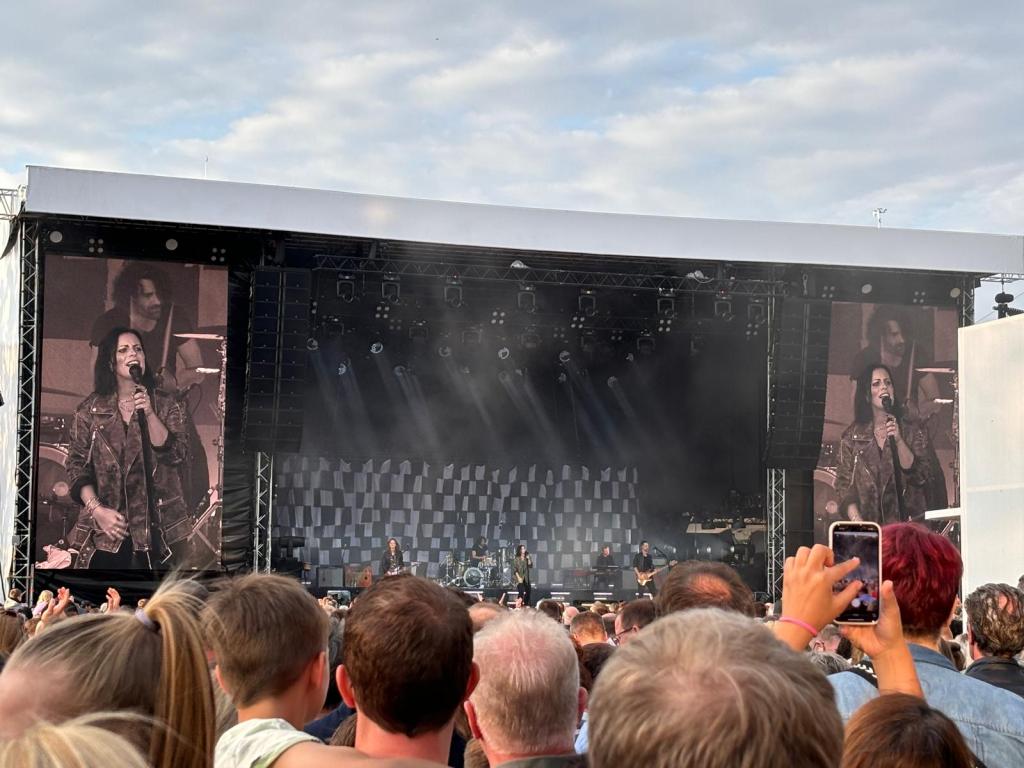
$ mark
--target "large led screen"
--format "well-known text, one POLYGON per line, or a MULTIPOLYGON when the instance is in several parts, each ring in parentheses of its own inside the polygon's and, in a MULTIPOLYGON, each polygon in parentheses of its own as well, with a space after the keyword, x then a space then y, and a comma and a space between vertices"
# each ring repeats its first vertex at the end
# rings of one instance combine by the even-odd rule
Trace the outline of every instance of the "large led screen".
POLYGON ((227 271, 224 267, 47 253, 42 282, 43 310, 34 519, 34 555, 37 568, 110 569, 210 569, 220 562, 220 495, 222 468, 224 338, 226 323, 227 271))

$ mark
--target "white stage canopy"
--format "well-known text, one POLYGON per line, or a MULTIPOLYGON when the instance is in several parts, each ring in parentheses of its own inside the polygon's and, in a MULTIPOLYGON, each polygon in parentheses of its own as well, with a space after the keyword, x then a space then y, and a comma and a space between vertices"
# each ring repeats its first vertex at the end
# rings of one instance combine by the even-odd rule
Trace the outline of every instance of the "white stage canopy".
POLYGON ((230 182, 29 166, 26 212, 302 233, 519 250, 634 257, 676 258, 708 261, 797 264, 976 273, 1024 273, 1024 237, 1016 236, 814 224, 741 221, 584 212, 471 204, 230 182))

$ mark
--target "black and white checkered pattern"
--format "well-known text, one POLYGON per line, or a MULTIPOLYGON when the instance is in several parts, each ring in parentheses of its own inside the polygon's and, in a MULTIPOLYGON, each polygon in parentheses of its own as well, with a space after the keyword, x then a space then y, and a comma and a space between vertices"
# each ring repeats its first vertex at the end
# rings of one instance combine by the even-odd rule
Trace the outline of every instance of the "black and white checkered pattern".
POLYGON ((588 568, 601 545, 607 543, 624 565, 632 557, 633 541, 637 541, 638 479, 636 468, 590 470, 586 467, 565 465, 554 470, 536 465, 498 469, 481 464, 432 466, 422 462, 384 460, 353 464, 341 461, 297 456, 279 457, 272 535, 300 535, 307 541, 304 559, 315 565, 373 565, 374 573, 388 537, 398 538, 407 562, 428 563, 427 575, 434 576, 449 551, 462 560, 478 536, 487 535, 492 553, 498 545, 525 543, 533 555, 535 567, 534 584, 562 583, 565 569, 588 568))

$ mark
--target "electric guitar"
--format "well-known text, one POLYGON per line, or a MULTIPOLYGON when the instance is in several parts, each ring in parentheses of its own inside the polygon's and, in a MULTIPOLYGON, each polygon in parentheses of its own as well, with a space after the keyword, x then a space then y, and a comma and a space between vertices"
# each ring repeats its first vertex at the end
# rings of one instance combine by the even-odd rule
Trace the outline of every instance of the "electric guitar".
POLYGON ((676 565, 678 561, 674 560, 650 571, 640 572, 637 575, 637 582, 638 586, 645 586, 654 579, 655 575, 664 570, 672 567, 676 565))

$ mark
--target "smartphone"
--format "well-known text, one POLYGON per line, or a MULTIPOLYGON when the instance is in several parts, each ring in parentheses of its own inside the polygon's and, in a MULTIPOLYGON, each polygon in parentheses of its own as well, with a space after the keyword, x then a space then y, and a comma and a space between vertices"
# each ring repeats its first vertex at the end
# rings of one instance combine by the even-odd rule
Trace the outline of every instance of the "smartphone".
POLYGON ((838 521, 831 524, 829 531, 830 547, 834 554, 834 560, 837 565, 854 557, 860 558, 860 565, 832 588, 835 593, 842 592, 853 580, 860 580, 862 584, 860 592, 835 620, 837 624, 877 624, 879 616, 880 587, 882 580, 880 542, 882 532, 878 523, 838 521))

